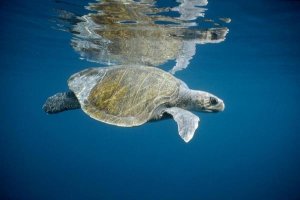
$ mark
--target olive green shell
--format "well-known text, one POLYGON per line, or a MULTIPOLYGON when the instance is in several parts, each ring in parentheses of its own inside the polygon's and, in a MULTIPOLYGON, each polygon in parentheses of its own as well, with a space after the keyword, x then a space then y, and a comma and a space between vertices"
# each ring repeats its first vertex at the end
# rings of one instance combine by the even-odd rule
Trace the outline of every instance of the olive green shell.
POLYGON ((144 66, 133 66, 121 65, 111 67, 93 68, 74 74, 68 81, 69 88, 74 92, 78 99, 84 112, 93 118, 100 121, 120 126, 136 126, 144 123, 151 119, 153 113, 158 106, 176 101, 178 97, 180 81, 168 73, 156 68, 144 66))

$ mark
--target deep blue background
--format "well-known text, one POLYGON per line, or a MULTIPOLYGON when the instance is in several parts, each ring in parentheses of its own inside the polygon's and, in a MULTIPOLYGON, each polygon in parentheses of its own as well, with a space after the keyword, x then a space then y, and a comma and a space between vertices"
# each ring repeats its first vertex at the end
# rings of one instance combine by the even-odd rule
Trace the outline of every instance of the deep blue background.
MULTIPOLYGON (((196 55, 188 68, 176 74, 192 88, 209 91, 221 97, 226 102, 226 109, 223 113, 213 114, 198 113, 202 121, 193 140, 186 145, 178 135, 175 121, 169 120, 147 124, 134 128, 121 128, 104 124, 91 119, 80 110, 67 112, 57 115, 46 115, 41 108, 46 98, 59 91, 67 90, 66 80, 73 73, 96 64, 80 60, 69 44, 71 37, 70 33, 58 31, 51 27, 55 25, 51 20, 57 16, 53 9, 58 5, 49 0, 39 1, 6 0, 0 2, 0 52, 0 86, 0 199, 24 200, 47 199, 197 199, 250 199, 288 199, 293 200, 300 199, 300 125, 299 121, 300 77, 300 41, 299 37, 300 25, 300 1, 282 0, 224 1, 210 0, 206 14, 210 19, 224 16, 232 18, 232 23, 228 25, 230 31, 224 43, 198 46, 196 55)), ((159 5, 174 4, 174 1, 160 1, 159 5)), ((87 5, 86 1, 72 1, 79 5, 87 5)))

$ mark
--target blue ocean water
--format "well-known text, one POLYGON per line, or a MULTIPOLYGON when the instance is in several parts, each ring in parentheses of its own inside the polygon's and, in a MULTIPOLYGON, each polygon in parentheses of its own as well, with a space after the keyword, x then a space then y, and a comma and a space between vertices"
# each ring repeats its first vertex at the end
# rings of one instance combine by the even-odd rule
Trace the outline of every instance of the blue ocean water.
MULTIPOLYGON (((229 31, 225 41, 217 44, 197 45, 197 52, 186 69, 175 74, 192 88, 210 91, 225 100, 226 108, 223 113, 196 113, 201 119, 199 127, 193 139, 187 145, 178 135, 176 123, 169 119, 133 128, 122 128, 97 122, 79 110, 53 115, 46 115, 41 108, 47 97, 57 92, 68 90, 66 81, 70 75, 85 68, 99 65, 85 60, 81 60, 70 44, 72 37, 70 32, 56 30, 57 9, 73 10, 77 15, 83 15, 89 12, 83 8, 89 3, 83 0, 69 1, 28 1, 13 0, 0 2, 1 29, 0 33, 1 59, 1 72, 0 157, 0 199, 6 200, 43 199, 216 199, 279 199, 300 199, 300 149, 299 99, 300 95, 300 40, 298 34, 300 30, 300 1, 286 0, 221 1, 209 0, 206 13, 209 18, 229 17, 233 20, 227 25, 229 31)), ((177 5, 176 1, 158 1, 157 5, 161 7, 177 5)))

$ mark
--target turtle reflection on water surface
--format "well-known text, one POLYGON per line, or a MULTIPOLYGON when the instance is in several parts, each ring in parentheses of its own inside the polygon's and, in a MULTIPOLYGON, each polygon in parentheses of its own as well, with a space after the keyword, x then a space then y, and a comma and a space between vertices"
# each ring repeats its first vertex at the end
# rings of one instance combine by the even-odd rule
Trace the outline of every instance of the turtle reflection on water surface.
MULTIPOLYGON (((160 15, 161 12, 167 12, 171 8, 159 8, 155 7, 155 1, 140 2, 136 1, 109 1, 107 0, 89 4, 87 8, 93 12, 78 18, 82 21, 75 24, 72 29, 74 36, 71 43, 73 48, 80 53, 81 57, 90 61, 107 64, 145 65, 158 67, 170 60, 175 60, 176 64, 171 71, 172 74, 179 70, 185 69, 196 52, 196 44, 217 43, 224 41, 229 29, 225 27, 202 28, 204 29, 196 28, 190 29, 191 24, 196 23, 188 21, 192 16, 190 12, 188 19, 184 7, 196 3, 196 11, 199 11, 197 5, 205 5, 205 2, 201 4, 197 1, 193 1, 188 4, 182 3, 178 9, 184 17, 178 18, 160 15)), ((189 6, 186 10, 193 11, 189 6)), ((194 14, 198 17, 199 12, 194 14)))

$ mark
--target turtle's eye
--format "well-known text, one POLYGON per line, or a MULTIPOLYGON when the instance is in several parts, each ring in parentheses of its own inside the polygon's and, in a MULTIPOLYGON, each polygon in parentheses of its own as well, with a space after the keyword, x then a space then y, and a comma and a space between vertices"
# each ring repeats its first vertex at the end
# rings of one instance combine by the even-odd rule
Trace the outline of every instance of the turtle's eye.
POLYGON ((216 98, 212 97, 210 97, 210 104, 213 105, 213 106, 218 104, 218 100, 216 98))

